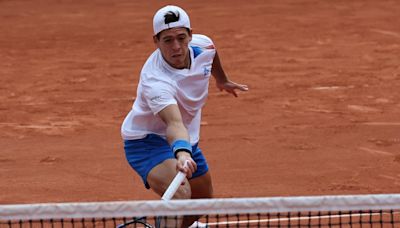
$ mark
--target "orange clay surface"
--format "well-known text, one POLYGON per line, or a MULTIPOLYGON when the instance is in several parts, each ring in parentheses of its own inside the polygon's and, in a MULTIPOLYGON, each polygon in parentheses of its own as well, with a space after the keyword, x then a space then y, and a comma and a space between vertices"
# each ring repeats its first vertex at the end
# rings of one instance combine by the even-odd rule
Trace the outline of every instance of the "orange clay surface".
MULTIPOLYGON (((400 189, 400 5, 397 0, 341 0, 335 1, 313 0, 282 0, 278 1, 252 0, 183 1, 173 2, 185 8, 191 16, 194 32, 206 34, 214 40, 226 71, 232 80, 249 85, 250 91, 235 98, 216 89, 214 79, 210 85, 210 96, 204 111, 200 145, 208 160, 214 183, 215 197, 252 197, 382 193, 398 193, 400 189)), ((145 189, 139 178, 125 160, 123 146, 120 136, 120 125, 131 106, 136 93, 139 72, 146 59, 155 48, 152 42, 152 15, 167 1, 51 0, 0 0, 0 203, 20 203, 159 199, 154 193, 145 189)))

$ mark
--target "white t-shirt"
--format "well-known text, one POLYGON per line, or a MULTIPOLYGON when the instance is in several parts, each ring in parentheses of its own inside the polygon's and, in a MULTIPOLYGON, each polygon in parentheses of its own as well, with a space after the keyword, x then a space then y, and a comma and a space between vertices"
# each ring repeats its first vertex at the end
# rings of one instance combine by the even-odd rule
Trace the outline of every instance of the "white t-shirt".
POLYGON ((205 104, 208 94, 208 88, 212 65, 215 54, 215 49, 212 40, 206 36, 193 33, 192 40, 189 44, 191 63, 190 69, 176 69, 170 66, 163 58, 159 49, 153 52, 144 65, 142 69, 138 86, 136 99, 131 110, 124 120, 121 129, 122 138, 126 140, 140 139, 151 133, 166 137, 166 125, 157 114, 160 111, 169 105, 173 104, 177 104, 180 110, 182 116, 183 122, 189 133, 191 145, 199 142, 201 114, 201 109, 205 104))

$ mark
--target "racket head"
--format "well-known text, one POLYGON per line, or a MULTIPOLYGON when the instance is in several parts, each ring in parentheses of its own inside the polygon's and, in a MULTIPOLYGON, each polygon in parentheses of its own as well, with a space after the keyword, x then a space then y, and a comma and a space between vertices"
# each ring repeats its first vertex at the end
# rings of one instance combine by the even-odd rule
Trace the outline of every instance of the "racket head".
POLYGON ((156 228, 147 222, 145 217, 140 217, 142 218, 135 218, 131 220, 127 221, 122 224, 120 224, 115 228, 156 228))

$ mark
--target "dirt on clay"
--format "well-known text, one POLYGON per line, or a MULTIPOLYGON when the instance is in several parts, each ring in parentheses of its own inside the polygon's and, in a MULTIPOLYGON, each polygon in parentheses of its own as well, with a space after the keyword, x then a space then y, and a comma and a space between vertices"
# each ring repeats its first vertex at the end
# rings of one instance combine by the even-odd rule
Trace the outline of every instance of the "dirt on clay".
MULTIPOLYGON (((249 85, 250 90, 237 98, 217 90, 214 79, 210 83, 208 103, 204 106, 200 146, 208 159, 216 197, 255 197, 378 193, 397 193, 400 187, 400 23, 398 16, 400 5, 396 0, 358 0, 350 1, 292 0, 173 1, 189 12, 194 32, 208 35, 215 43, 226 72, 233 81, 249 85)), ((120 132, 120 126, 134 99, 140 70, 145 60, 155 48, 152 42, 152 16, 157 9, 170 2, 164 1, 48 0, 26 1, 0 1, 0 203, 64 202, 157 199, 155 194, 145 189, 141 181, 125 160, 120 132)))

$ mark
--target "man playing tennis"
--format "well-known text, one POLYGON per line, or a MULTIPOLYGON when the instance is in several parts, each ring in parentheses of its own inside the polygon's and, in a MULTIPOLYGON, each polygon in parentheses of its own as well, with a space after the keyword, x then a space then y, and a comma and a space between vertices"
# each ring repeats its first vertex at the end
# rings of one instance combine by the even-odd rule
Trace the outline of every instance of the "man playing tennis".
MULTIPOLYGON (((212 40, 206 36, 192 33, 189 17, 184 10, 176 6, 166 6, 157 11, 153 19, 153 39, 157 48, 147 60, 142 69, 138 86, 136 99, 131 110, 124 120, 121 130, 127 160, 133 169, 141 176, 146 188, 151 189, 161 197, 179 170, 184 172, 187 178, 174 196, 175 199, 206 198, 211 198, 213 192, 211 179, 206 160, 198 146, 201 116, 201 110, 207 100, 209 80, 211 75, 215 78, 218 88, 237 96, 237 90, 244 91, 248 90, 247 86, 238 84, 230 81, 224 72, 212 40)), ((188 227, 198 218, 184 217, 181 227, 188 227)))

